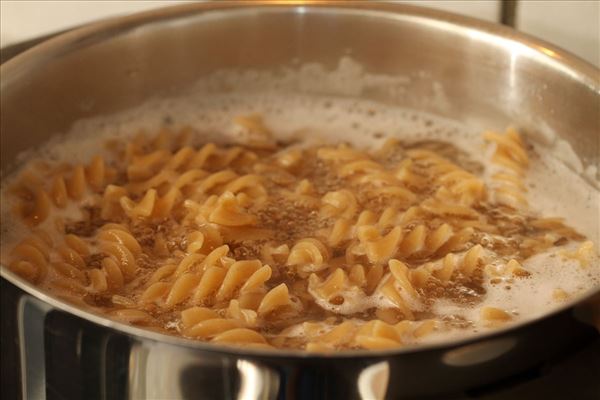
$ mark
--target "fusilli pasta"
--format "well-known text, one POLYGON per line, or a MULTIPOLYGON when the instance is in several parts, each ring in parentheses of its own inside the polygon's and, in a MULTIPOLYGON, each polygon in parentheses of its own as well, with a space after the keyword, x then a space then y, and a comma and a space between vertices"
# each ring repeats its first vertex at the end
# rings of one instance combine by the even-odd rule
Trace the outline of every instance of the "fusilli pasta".
MULTIPOLYGON (((530 157, 524 140, 510 128, 505 134, 486 132, 483 139, 490 146, 491 168, 482 173, 448 151, 442 152, 433 145, 388 142, 379 151, 365 152, 343 143, 337 146, 287 146, 278 144, 260 115, 239 116, 234 122, 244 135, 244 145, 192 144, 193 130, 186 128, 177 133, 164 129, 154 136, 140 134, 127 141, 112 141, 106 153, 83 165, 41 161, 28 164, 9 191, 16 200, 15 212, 28 227, 27 233, 8 250, 2 248, 2 259, 13 272, 61 297, 102 312, 121 321, 205 341, 257 347, 287 347, 318 351, 342 349, 384 349, 416 344, 424 337, 474 322, 436 316, 434 305, 441 301, 477 308, 480 323, 493 327, 514 320, 513 312, 494 306, 479 307, 485 294, 482 281, 506 284, 532 275, 525 261, 547 249, 575 241, 579 245, 559 254, 587 268, 594 245, 558 219, 542 218, 527 211, 525 176, 530 157)), ((570 294, 558 287, 551 298, 563 302, 570 294)))

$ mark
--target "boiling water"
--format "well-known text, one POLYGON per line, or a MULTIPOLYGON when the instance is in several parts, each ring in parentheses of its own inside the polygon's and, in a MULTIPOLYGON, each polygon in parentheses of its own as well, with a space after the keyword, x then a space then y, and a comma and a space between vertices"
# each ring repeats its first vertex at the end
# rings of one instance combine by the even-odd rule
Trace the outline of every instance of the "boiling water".
MULTIPOLYGON (((346 96, 335 97, 305 93, 292 89, 300 82, 309 82, 311 78, 324 72, 310 67, 302 79, 297 78, 291 85, 289 74, 276 79, 257 74, 229 76, 223 75, 200 83, 184 97, 152 100, 139 108, 117 115, 80 121, 66 134, 56 138, 34 153, 21 158, 26 159, 33 156, 47 159, 86 162, 99 151, 99 143, 116 138, 122 139, 143 131, 152 133, 165 126, 175 130, 181 127, 193 127, 197 133, 197 143, 208 141, 235 141, 241 133, 232 120, 239 115, 260 114, 271 131, 275 132, 278 138, 299 140, 310 144, 348 142, 360 148, 378 148, 390 137, 406 142, 429 140, 448 142, 470 155, 471 159, 484 165, 489 164, 480 131, 459 123, 430 115, 346 96), (224 82, 237 88, 233 93, 218 93, 224 82)), ((464 306, 447 299, 439 299, 430 307, 436 316, 462 317, 472 322, 469 329, 474 332, 487 329, 479 317, 479 308, 485 304, 509 311, 516 321, 538 317, 561 305, 552 297, 555 289, 561 289, 575 299, 600 287, 600 264, 595 250, 589 268, 582 268, 577 260, 558 256, 556 251, 572 251, 579 243, 572 243, 561 249, 554 248, 525 261, 522 266, 531 273, 531 277, 492 284, 486 280, 482 283, 485 293, 476 307, 464 306)), ((600 222, 599 211, 600 198, 599 191, 575 173, 549 151, 533 146, 531 166, 527 176, 528 200, 535 212, 544 216, 560 216, 595 244, 599 243, 600 222)), ((22 223, 11 216, 12 201, 3 189, 2 208, 2 257, 4 262, 8 250, 23 233, 22 223)), ((348 292, 347 301, 335 310, 344 314, 361 312, 371 307, 385 305, 384 299, 358 297, 348 292)), ((344 64, 333 75, 330 82, 346 82, 347 95, 359 95, 362 87, 356 87, 356 67, 344 64)), ((78 204, 60 211, 68 217, 78 219, 78 204)), ((430 340, 441 340, 463 332, 451 332, 431 336, 430 340)), ((362 84, 374 81, 380 84, 389 84, 389 77, 367 80, 362 74, 362 84)), ((10 177, 3 184, 4 189, 11 181, 10 177)), ((489 127, 500 131, 505 127, 489 127)))

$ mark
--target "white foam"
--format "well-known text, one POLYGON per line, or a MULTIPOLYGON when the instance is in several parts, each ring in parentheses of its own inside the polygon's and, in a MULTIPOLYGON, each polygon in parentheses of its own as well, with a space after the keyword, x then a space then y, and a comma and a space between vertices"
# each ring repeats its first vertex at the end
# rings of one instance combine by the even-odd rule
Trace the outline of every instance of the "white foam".
POLYGON ((553 153, 546 153, 538 152, 537 159, 532 162, 528 173, 526 183, 529 189, 528 201, 532 208, 547 216, 560 216, 570 225, 589 238, 596 244, 600 243, 600 192, 590 182, 589 178, 585 179, 555 157, 553 153))
POLYGON ((597 254, 593 255, 587 266, 583 266, 577 259, 571 259, 560 255, 566 252, 575 251, 579 244, 573 243, 566 246, 555 248, 532 257, 523 263, 523 268, 531 274, 528 278, 500 278, 498 283, 492 284, 489 279, 483 282, 486 293, 481 302, 474 307, 466 307, 458 305, 445 299, 439 300, 435 303, 432 309, 436 315, 445 316, 459 316, 473 323, 472 332, 478 332, 492 328, 481 317, 480 313, 481 307, 487 306, 501 309, 511 314, 513 323, 537 318, 562 305, 562 301, 554 298, 554 290, 560 289, 567 293, 571 301, 585 296, 600 286, 600 279, 599 258, 597 254))

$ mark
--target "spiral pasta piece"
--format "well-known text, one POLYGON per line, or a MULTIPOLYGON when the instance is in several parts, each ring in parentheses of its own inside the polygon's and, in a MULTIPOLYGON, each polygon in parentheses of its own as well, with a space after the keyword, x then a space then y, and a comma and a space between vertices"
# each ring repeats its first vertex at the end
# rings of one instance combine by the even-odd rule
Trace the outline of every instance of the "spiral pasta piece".
POLYGON ((290 266, 296 266, 300 272, 313 272, 324 268, 329 257, 329 253, 327 249, 319 240, 312 238, 303 239, 296 243, 290 250, 286 264, 290 266))
POLYGON ((525 149, 525 145, 519 134, 513 129, 508 128, 504 135, 492 132, 484 132, 484 139, 494 145, 494 149, 491 159, 492 163, 497 167, 497 172, 492 174, 493 188, 496 202, 505 205, 517 208, 522 207, 527 205, 526 193, 527 191, 524 181, 525 174, 529 163, 529 158, 525 149))
POLYGON ((263 285, 271 277, 271 268, 267 265, 263 266, 259 260, 251 261, 237 261, 228 267, 212 266, 205 265, 204 271, 196 272, 186 272, 179 275, 172 283, 158 282, 149 287, 142 295, 143 301, 163 301, 164 307, 171 307, 188 300, 193 304, 221 304, 246 293, 262 289, 263 285))
POLYGON ((125 213, 131 218, 164 218, 170 214, 180 194, 178 189, 172 188, 168 193, 163 196, 159 196, 154 188, 147 191, 142 199, 137 203, 125 196, 120 199, 120 203, 125 213))
POLYGON ((256 217, 247 212, 242 205, 243 201, 243 197, 236 197, 232 192, 226 192, 217 199, 216 199, 214 207, 208 216, 208 221, 219 225, 236 227, 239 226, 247 226, 256 224, 256 217))
POLYGON ((244 327, 237 319, 225 318, 220 317, 217 313, 212 310, 201 307, 192 307, 181 312, 182 328, 182 332, 185 336, 207 340, 217 343, 224 343, 242 345, 266 345, 267 343, 264 337, 254 330, 244 327))
POLYGON ((136 258, 141 254, 141 246, 126 228, 109 224, 101 228, 96 236, 101 253, 107 256, 111 261, 103 261, 102 265, 104 273, 108 276, 110 275, 109 279, 115 282, 128 281, 134 278, 138 269, 136 258), (122 278, 119 275, 116 269, 120 271, 122 278))
POLYGON ((353 217, 357 210, 358 205, 355 196, 349 190, 339 190, 341 191, 329 192, 324 195, 321 200, 323 205, 321 209, 322 214, 329 217, 340 217, 349 219, 353 217))
POLYGON ((419 149, 406 152, 413 162, 424 170, 426 174, 433 177, 435 183, 438 187, 445 188, 445 191, 437 191, 436 196, 444 198, 449 197, 457 201, 460 205, 470 206, 485 199, 485 186, 483 181, 467 171, 432 151, 419 149))
MULTIPOLYGON (((389 324, 380 320, 373 320, 368 322, 349 320, 330 327, 320 322, 306 322, 298 327, 294 327, 295 330, 301 330, 305 339, 305 349, 311 352, 329 352, 341 348, 362 348, 375 350, 380 349, 399 348, 433 332, 437 329, 437 321, 429 320, 419 322, 405 321, 395 324, 389 324)), ((288 333, 284 332, 283 337, 288 333)))
POLYGON ((13 272, 32 282, 40 281, 47 274, 50 251, 53 243, 51 238, 43 231, 38 231, 30 236, 25 238, 13 248, 10 254, 12 261, 8 264, 13 272))

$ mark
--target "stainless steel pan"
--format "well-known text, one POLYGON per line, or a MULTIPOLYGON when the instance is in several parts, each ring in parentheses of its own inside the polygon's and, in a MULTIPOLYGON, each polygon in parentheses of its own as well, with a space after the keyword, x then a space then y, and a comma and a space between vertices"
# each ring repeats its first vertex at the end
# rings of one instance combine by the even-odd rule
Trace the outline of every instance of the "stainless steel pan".
MULTIPOLYGON (((147 97, 177 93, 202 76, 223 68, 273 69, 293 62, 317 62, 332 68, 347 51, 371 73, 410 76, 409 96, 372 95, 380 100, 470 122, 481 127, 502 128, 512 123, 534 138, 542 125, 567 141, 586 164, 599 164, 600 94, 599 70, 568 53, 505 27, 440 12, 395 4, 331 1, 296 4, 211 2, 165 9, 90 25, 56 37, 8 61, 1 68, 1 161, 3 174, 10 170, 16 154, 43 142, 56 133, 65 131, 78 119, 120 111, 141 104, 147 97), (440 82, 449 101, 443 108, 425 100, 433 94, 432 81, 440 82)), ((574 317, 575 303, 546 317, 479 337, 420 348, 383 352, 352 352, 321 356, 289 351, 263 352, 219 347, 153 333, 107 320, 53 300, 2 267, 2 393, 38 399, 46 398, 353 398, 434 396, 479 387, 548 359, 598 334, 574 317)))

